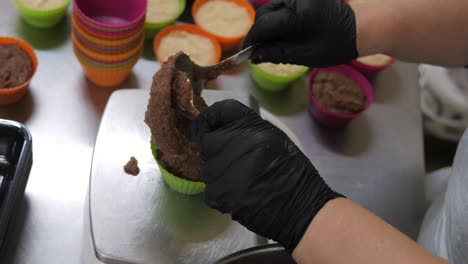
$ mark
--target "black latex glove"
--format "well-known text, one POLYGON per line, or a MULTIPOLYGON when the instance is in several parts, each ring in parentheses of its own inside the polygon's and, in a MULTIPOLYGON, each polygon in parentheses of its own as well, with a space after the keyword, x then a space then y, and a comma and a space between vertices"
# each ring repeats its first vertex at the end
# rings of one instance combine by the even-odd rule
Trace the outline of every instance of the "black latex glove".
POLYGON ((250 230, 280 243, 291 253, 301 239, 311 221, 328 200, 341 196, 328 187, 309 160, 287 136, 280 130, 260 117, 253 110, 234 100, 227 100, 214 104, 192 121, 189 127, 189 135, 201 143, 201 153, 205 163, 202 176, 203 180, 206 184, 205 197, 205 204, 224 213, 231 213, 233 219, 239 222, 250 230))
POLYGON ((312 67, 326 67, 346 63, 358 57, 356 38, 356 23, 354 13, 350 6, 341 0, 275 0, 263 6, 257 11, 255 21, 244 42, 244 48, 253 44, 258 44, 251 58, 254 63, 264 62, 297 64, 312 67))

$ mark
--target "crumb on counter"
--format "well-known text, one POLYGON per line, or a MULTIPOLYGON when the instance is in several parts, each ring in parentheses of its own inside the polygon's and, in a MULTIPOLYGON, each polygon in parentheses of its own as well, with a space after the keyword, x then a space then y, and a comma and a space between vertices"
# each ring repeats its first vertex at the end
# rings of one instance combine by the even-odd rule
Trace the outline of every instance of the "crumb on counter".
POLYGON ((140 170, 138 166, 138 162, 136 158, 132 156, 125 166, 124 167, 124 171, 128 174, 133 175, 135 176, 139 174, 140 170))

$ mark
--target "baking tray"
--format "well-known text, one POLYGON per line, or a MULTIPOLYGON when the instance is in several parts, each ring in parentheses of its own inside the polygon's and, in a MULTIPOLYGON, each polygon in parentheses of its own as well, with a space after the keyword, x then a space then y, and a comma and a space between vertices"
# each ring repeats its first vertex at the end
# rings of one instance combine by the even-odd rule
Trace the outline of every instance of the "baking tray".
POLYGON ((28 180, 32 164, 32 138, 28 130, 20 123, 8 120, 0 119, 0 246, 4 241, 4 237, 9 223, 12 219, 15 210, 23 197, 25 188, 28 180))

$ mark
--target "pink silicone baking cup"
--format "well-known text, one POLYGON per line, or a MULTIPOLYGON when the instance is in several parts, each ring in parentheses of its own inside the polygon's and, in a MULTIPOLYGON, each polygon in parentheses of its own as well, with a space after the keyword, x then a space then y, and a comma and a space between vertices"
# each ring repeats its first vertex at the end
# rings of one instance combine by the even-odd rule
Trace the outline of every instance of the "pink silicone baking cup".
POLYGON ((312 116, 319 124, 330 127, 334 127, 343 126, 363 113, 372 103, 374 99, 372 86, 371 85, 364 75, 351 67, 346 65, 339 65, 334 67, 324 68, 316 68, 310 73, 309 80, 309 95, 310 105, 309 109, 312 116), (322 71, 333 72, 339 72, 356 81, 363 90, 366 97, 366 104, 362 111, 352 114, 346 114, 338 113, 320 104, 318 100, 314 96, 312 90, 312 85, 316 75, 322 71))
POLYGON ((251 3, 254 7, 256 9, 260 8, 262 6, 271 2, 271 0, 252 0, 250 1, 251 3))
POLYGON ((73 27, 72 33, 81 44, 87 48, 95 52, 105 54, 114 54, 123 53, 132 49, 137 46, 144 41, 144 34, 143 30, 139 35, 137 35, 135 39, 127 43, 119 44, 116 42, 108 42, 112 44, 102 44, 95 42, 84 36, 77 30, 73 27))
POLYGON ((132 57, 122 59, 118 60, 103 60, 92 57, 84 53, 73 43, 73 49, 75 53, 75 55, 79 56, 93 64, 100 67, 115 68, 119 67, 122 65, 127 65, 131 62, 136 62, 141 57, 143 50, 140 50, 140 51, 133 54, 132 57))
POLYGON ((80 51, 88 56, 88 57, 110 62, 117 61, 118 61, 132 57, 134 54, 139 53, 143 49, 144 41, 145 40, 141 39, 140 43, 136 46, 131 49, 121 53, 107 54, 96 52, 83 45, 76 37, 73 32, 72 34, 72 41, 73 45, 77 47, 80 51))
POLYGON ((145 22, 143 18, 138 24, 131 28, 119 31, 110 32, 101 30, 94 28, 90 25, 79 18, 76 14, 76 12, 72 12, 72 27, 80 29, 82 32, 90 37, 108 41, 123 41, 127 40, 132 37, 143 29, 145 22))
POLYGON ((387 63, 382 65, 376 66, 365 64, 357 60, 357 59, 350 62, 350 66, 351 66, 360 72, 365 76, 368 78, 372 78, 373 77, 380 72, 387 68, 395 62, 395 58, 391 58, 387 63))
POLYGON ((129 29, 133 27, 141 21, 145 17, 147 5, 147 0, 74 0, 73 8, 79 18, 86 22, 95 29, 114 32, 129 29))

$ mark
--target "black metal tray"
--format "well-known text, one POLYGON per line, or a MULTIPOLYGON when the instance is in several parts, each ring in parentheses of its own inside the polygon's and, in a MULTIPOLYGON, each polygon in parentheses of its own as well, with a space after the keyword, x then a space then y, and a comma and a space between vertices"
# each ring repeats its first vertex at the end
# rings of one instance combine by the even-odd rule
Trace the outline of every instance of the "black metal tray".
POLYGON ((228 256, 216 262, 216 264, 294 264, 296 263, 293 259, 284 249, 284 248, 277 244, 269 244, 255 247, 244 250, 238 252, 228 256))
POLYGON ((28 130, 20 123, 8 120, 0 119, 0 247, 3 243, 3 241, 7 228, 8 224, 12 218, 15 209, 23 197, 26 184, 28 180, 32 164, 32 139, 28 130))

